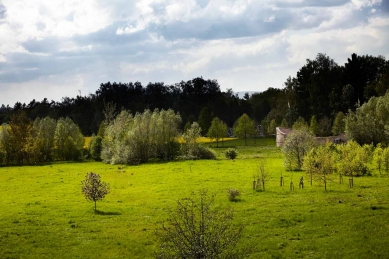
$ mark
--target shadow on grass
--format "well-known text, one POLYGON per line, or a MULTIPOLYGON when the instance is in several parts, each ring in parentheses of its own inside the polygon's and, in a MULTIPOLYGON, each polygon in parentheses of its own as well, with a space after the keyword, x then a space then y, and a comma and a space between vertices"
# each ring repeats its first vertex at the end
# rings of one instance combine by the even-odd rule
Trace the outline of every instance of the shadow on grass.
POLYGON ((108 216, 113 215, 121 215, 121 213, 119 212, 114 212, 106 211, 108 212, 97 210, 96 209, 95 214, 100 215, 108 216))

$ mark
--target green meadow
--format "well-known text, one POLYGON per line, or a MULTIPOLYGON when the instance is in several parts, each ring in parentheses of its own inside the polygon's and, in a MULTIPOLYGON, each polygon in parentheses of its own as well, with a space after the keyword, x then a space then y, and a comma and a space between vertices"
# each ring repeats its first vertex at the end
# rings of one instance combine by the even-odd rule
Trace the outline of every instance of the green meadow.
POLYGON ((177 200, 190 196, 193 191, 207 189, 216 195, 215 206, 222 208, 232 207, 235 212, 235 224, 245 226, 239 245, 245 252, 248 258, 384 258, 389 256, 389 176, 381 177, 373 170, 373 176, 354 178, 354 188, 348 188, 346 176, 343 184, 339 184, 339 177, 334 174, 326 193, 323 185, 314 181, 312 187, 304 172, 288 172, 284 170, 281 150, 275 147, 275 139, 251 139, 247 148, 242 140, 232 140, 218 145, 209 143, 218 153, 218 160, 162 162, 154 161, 138 166, 109 165, 99 162, 67 163, 56 163, 45 165, 10 167, 0 167, 0 258, 152 258, 158 247, 158 242, 155 232, 167 220, 169 210, 175 207, 177 200), (103 181, 109 182, 111 191, 102 201, 97 203, 98 214, 93 213, 93 203, 87 201, 81 192, 81 182, 89 171, 100 174, 103 181), (253 177, 257 172, 260 159, 264 161, 269 176, 266 183, 266 192, 254 191, 252 187, 253 177), (223 153, 228 147, 237 147, 239 154, 235 161, 226 160, 223 153), (227 192, 230 187, 241 191, 241 201, 229 202, 227 192), (298 184, 300 176, 304 176, 305 189, 299 189, 298 184), (284 186, 280 186, 281 173, 284 178, 284 186), (290 191, 290 182, 294 182, 294 190, 290 191))

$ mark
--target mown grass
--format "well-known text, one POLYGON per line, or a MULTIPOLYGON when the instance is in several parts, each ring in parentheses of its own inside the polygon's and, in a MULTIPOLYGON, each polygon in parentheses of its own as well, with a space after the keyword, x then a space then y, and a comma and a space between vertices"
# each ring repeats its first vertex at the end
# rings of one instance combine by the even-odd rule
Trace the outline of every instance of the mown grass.
POLYGON ((224 143, 225 147, 215 148, 218 153, 218 160, 204 161, 182 161, 129 166, 108 165, 96 162, 54 164, 41 166, 0 167, 0 258, 151 258, 157 247, 157 240, 154 232, 168 218, 168 210, 174 207, 178 199, 190 196, 193 191, 205 188, 216 195, 216 206, 224 207, 230 206, 234 209, 236 224, 246 225, 239 246, 248 248, 249 258, 385 258, 389 253, 387 243, 389 239, 389 177, 361 177, 355 179, 355 188, 349 189, 345 184, 339 184, 337 176, 333 175, 333 182, 329 183, 327 193, 317 181, 311 187, 303 172, 285 172, 282 163, 282 156, 273 139, 258 139, 255 145, 251 139, 248 147, 242 146, 242 140, 234 140, 224 143), (98 214, 94 214, 92 203, 86 201, 81 192, 81 182, 89 171, 100 174, 103 180, 111 184, 111 193, 102 201, 97 204, 98 214), (252 191, 252 181, 260 159, 265 159, 269 176, 265 192, 252 191), (227 188, 239 189, 242 193, 241 202, 228 202, 227 188), (223 151, 228 147, 238 147, 239 157, 233 161, 224 159, 223 151), (305 178, 305 189, 298 189, 298 180, 303 174, 305 178), (290 181, 294 182, 295 191, 288 190, 290 181), (281 171, 285 181, 285 186, 280 186, 281 171))

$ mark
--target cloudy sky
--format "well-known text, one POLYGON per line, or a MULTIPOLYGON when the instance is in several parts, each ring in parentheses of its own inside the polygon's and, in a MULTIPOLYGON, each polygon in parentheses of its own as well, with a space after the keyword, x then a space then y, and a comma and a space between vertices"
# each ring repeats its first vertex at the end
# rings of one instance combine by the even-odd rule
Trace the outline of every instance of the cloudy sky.
POLYGON ((200 76, 206 79, 217 79, 223 92, 230 87, 235 91, 263 91, 270 87, 281 88, 289 75, 295 76, 298 69, 304 65, 307 58, 314 59, 319 52, 327 54, 339 64, 344 64, 352 53, 384 56, 389 59, 389 0, 383 0, 173 0, 51 0, 0 0, 0 104, 14 105, 16 101, 28 103, 33 99, 40 101, 44 98, 57 101, 65 96, 72 97, 94 93, 102 82, 141 82, 145 85, 149 82, 164 82, 170 84, 200 76))

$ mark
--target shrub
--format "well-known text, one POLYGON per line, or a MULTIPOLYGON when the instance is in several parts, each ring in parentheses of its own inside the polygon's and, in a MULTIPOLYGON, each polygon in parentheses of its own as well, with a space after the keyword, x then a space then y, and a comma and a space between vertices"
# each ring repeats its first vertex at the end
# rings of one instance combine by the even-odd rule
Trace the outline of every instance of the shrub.
POLYGON ((190 152, 185 152, 178 158, 181 160, 190 160, 209 159, 216 159, 216 155, 217 156, 215 151, 209 148, 205 147, 201 145, 199 145, 194 148, 192 148, 188 151, 190 152))
POLYGON ((214 199, 214 195, 211 196, 207 195, 207 191, 203 190, 197 196, 193 192, 190 198, 182 199, 177 202, 177 208, 171 212, 169 220, 156 233, 161 242, 156 258, 230 258, 243 258, 242 253, 235 248, 240 238, 243 227, 235 227, 233 223, 233 211, 230 209, 216 209, 213 205, 214 199))
POLYGON ((241 195, 239 190, 235 189, 229 189, 227 190, 228 194, 229 200, 235 202, 239 200, 239 196, 241 195))
POLYGON ((233 160, 237 157, 238 153, 236 149, 234 148, 229 148, 225 153, 227 159, 229 159, 233 160))

